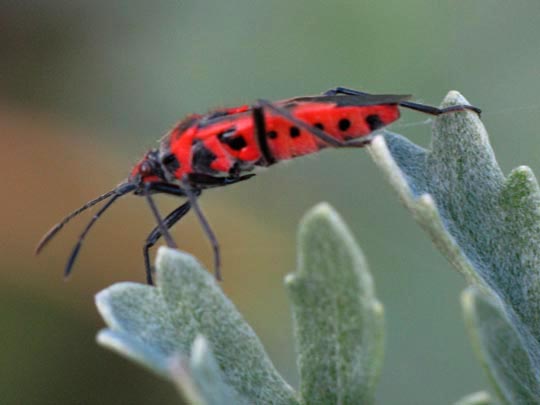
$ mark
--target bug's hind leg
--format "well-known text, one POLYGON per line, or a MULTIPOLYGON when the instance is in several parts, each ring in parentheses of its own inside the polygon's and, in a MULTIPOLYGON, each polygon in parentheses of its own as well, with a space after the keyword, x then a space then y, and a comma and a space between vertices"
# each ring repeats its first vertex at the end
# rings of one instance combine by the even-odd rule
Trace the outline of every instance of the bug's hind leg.
POLYGON ((210 225, 200 207, 197 200, 200 194, 200 190, 191 187, 193 187, 189 182, 189 177, 185 175, 182 180, 183 190, 188 199, 190 204, 194 211, 205 233, 211 244, 214 255, 214 272, 216 279, 220 281, 222 280, 220 268, 221 268, 221 259, 219 243, 210 225))
POLYGON ((215 277, 221 281, 220 264, 220 251, 218 242, 216 237, 198 204, 197 199, 202 192, 201 188, 224 186, 247 180, 256 174, 249 174, 233 177, 216 177, 203 174, 192 173, 182 178, 182 187, 166 184, 156 183, 148 185, 148 190, 156 192, 179 196, 186 197, 190 200, 172 212, 163 220, 158 225, 150 234, 145 242, 143 249, 147 274, 147 280, 151 285, 152 281, 152 274, 149 256, 149 250, 163 234, 164 229, 168 233, 168 229, 176 223, 192 208, 193 208, 205 233, 210 241, 214 252, 215 277))

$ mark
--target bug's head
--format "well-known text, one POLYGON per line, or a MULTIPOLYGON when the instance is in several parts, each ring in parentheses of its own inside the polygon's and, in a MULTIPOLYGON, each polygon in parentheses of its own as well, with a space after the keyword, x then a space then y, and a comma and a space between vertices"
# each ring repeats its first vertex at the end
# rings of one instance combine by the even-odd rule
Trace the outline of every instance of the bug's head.
POLYGON ((155 148, 146 153, 142 159, 135 165, 128 179, 128 182, 137 186, 134 194, 142 194, 145 184, 149 183, 165 181, 162 167, 159 158, 159 153, 155 148))

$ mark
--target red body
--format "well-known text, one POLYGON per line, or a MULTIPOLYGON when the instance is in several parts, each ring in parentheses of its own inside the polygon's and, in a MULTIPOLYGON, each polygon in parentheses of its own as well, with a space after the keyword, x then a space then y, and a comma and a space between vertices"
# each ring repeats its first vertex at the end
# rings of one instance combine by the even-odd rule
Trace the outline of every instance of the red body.
MULTIPOLYGON (((187 117, 173 128, 161 141, 160 156, 168 155, 171 163, 168 167, 169 173, 177 180, 194 173, 215 176, 225 176, 248 172, 264 162, 257 136, 251 109, 248 105, 234 108, 220 110, 204 115, 192 115, 187 117)), ((321 96, 297 98, 275 103, 278 107, 286 109, 293 117, 321 130, 335 139, 342 142, 367 137, 375 130, 391 123, 399 118, 398 101, 405 97, 399 96, 392 96, 382 100, 388 103, 365 105, 365 99, 358 105, 354 105, 354 97, 342 97, 321 96)), ((314 153, 329 145, 305 129, 298 127, 286 117, 272 111, 266 111, 264 116, 268 149, 275 162, 314 153)), ((145 182, 160 181, 155 175, 143 178, 145 182)), ((138 166, 133 169, 133 174, 141 172, 138 166)))

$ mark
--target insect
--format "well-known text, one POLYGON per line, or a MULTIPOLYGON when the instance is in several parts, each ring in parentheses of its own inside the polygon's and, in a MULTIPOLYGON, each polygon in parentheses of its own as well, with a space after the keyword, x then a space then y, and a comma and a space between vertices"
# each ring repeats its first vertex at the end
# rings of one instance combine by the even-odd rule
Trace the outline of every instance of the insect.
POLYGON ((470 110, 480 114, 482 110, 470 105, 457 105, 442 109, 409 101, 410 95, 375 95, 341 87, 337 87, 317 96, 298 97, 273 103, 261 99, 252 105, 216 110, 203 115, 192 114, 186 117, 161 139, 159 148, 148 151, 132 170, 127 179, 108 192, 87 203, 64 218, 46 233, 36 248, 36 254, 73 218, 99 202, 106 201, 85 227, 70 255, 65 268, 65 277, 69 275, 85 238, 95 223, 108 208, 122 196, 131 193, 145 197, 158 225, 151 231, 144 243, 143 250, 147 282, 153 285, 153 278, 149 250, 162 236, 170 247, 177 247, 168 230, 193 209, 212 246, 214 259, 214 269, 216 278, 221 281, 219 244, 214 233, 198 204, 198 199, 204 189, 231 185, 249 179, 255 175, 252 171, 257 167, 267 167, 284 160, 315 153, 324 148, 363 147, 371 141, 375 132, 398 119, 400 115, 399 106, 434 115, 470 110), (159 213, 153 198, 157 193, 186 197, 186 201, 164 218, 159 213))

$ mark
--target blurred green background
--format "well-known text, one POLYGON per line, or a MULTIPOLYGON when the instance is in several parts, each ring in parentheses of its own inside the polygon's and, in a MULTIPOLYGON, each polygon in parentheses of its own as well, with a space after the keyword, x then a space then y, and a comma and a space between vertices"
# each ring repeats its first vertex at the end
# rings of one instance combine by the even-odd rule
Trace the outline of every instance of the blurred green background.
MULTIPOLYGON (((177 394, 168 384, 94 344, 94 335, 103 325, 93 305, 93 294, 114 282, 126 280, 144 281, 141 244, 154 223, 144 201, 130 196, 111 209, 88 238, 71 279, 64 283, 61 272, 71 246, 89 215, 74 222, 36 259, 32 250, 43 233, 64 214, 120 182, 143 152, 185 114, 250 102, 258 98, 275 99, 318 93, 339 84, 367 91, 414 94, 417 100, 437 105, 449 89, 457 89, 485 112, 483 117, 503 171, 524 163, 540 172, 538 126, 540 74, 539 1, 508 2, 503 0, 449 1, 414 0, 360 1, 216 1, 11 1, 0 2, 0 163, 3 175, 0 304, 2 318, 0 404, 141 403, 175 403, 177 394)), ((205 193, 201 202, 222 243, 225 280, 222 286, 258 333, 278 369, 293 385, 297 383, 288 301, 283 288, 283 276, 295 268, 295 231, 303 212, 323 199, 337 208, 354 232, 368 259, 387 315, 387 353, 377 397, 382 404, 446 404, 488 384, 470 349, 461 318, 459 295, 465 284, 415 224, 363 150, 334 150, 274 167, 247 183, 205 193)), ((179 245, 208 265, 211 261, 210 249, 196 221, 190 216, 172 232, 179 245)), ((428 117, 407 112, 392 128, 423 145, 429 145, 428 117)), ((164 196, 158 200, 164 212, 179 202, 164 196)))

